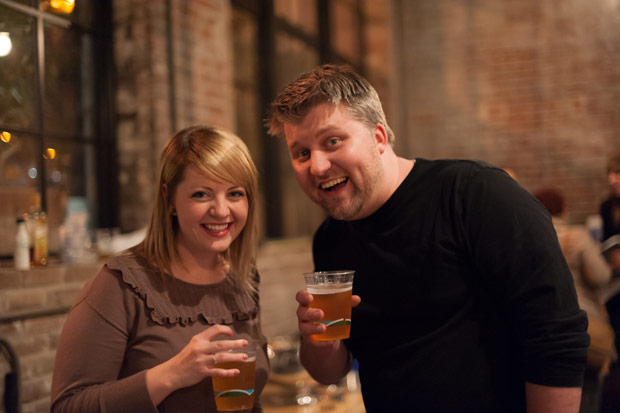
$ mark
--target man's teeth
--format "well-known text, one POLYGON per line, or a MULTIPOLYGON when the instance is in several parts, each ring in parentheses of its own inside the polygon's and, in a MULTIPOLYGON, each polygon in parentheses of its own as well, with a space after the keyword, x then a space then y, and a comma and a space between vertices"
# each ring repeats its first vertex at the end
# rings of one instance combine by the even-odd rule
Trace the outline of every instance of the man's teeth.
POLYGON ((347 179, 343 177, 337 179, 321 184, 321 188, 324 189, 328 189, 336 185, 345 181, 347 179))
POLYGON ((228 228, 228 224, 204 224, 204 226, 208 229, 212 231, 222 231, 228 228))

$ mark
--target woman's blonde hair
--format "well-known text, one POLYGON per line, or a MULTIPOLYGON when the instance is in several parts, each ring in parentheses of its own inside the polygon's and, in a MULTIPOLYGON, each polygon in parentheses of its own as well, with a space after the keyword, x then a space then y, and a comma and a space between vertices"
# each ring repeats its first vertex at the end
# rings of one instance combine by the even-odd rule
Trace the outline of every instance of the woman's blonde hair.
POLYGON ((203 173, 210 179, 223 182, 229 182, 244 188, 247 194, 248 206, 248 215, 246 225, 222 257, 229 262, 232 272, 246 291, 253 291, 252 278, 256 259, 258 239, 257 217, 258 183, 258 173, 245 143, 233 133, 207 126, 193 126, 180 131, 173 136, 164 148, 159 161, 159 177, 156 189, 157 193, 149 227, 144 241, 137 249, 145 258, 158 267, 161 271, 171 273, 171 263, 178 258, 175 239, 178 228, 177 218, 171 214, 171 203, 179 183, 184 179, 186 167, 192 167, 203 173))

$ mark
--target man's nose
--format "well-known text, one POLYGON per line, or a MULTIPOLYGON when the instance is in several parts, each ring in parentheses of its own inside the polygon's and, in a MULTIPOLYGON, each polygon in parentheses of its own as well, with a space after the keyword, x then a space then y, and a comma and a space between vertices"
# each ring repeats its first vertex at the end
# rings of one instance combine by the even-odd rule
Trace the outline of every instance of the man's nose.
POLYGON ((316 151, 311 154, 310 161, 310 171, 312 175, 317 176, 321 176, 325 174, 331 167, 331 163, 326 154, 320 151, 316 151))

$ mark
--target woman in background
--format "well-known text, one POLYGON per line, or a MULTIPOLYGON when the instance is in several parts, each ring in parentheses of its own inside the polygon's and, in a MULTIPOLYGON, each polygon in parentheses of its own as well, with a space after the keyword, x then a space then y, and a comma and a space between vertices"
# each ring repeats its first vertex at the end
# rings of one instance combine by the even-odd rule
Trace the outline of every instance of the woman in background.
POLYGON ((588 314, 588 332, 591 339, 588 351, 588 360, 584 377, 580 413, 599 413, 604 379, 609 373, 611 364, 617 357, 614 345, 614 334, 600 289, 610 282, 612 275, 612 269, 608 264, 601 252, 599 244, 594 241, 584 225, 570 225, 563 219, 565 212, 565 199, 557 190, 547 189, 534 193, 535 197, 545 206, 551 215, 561 248, 572 274, 580 307, 588 314))
POLYGON ((254 412, 262 412, 258 397, 267 380, 268 370, 265 338, 260 327, 258 290, 259 276, 255 267, 257 247, 257 172, 246 145, 234 134, 210 127, 197 126, 181 130, 166 144, 160 159, 159 179, 153 213, 145 240, 135 247, 111 259, 86 286, 69 314, 58 345, 52 384, 52 412, 216 412, 211 376, 238 375, 237 369, 226 370, 214 368, 215 362, 244 360, 244 355, 225 351, 245 346, 248 339, 258 340, 254 412))

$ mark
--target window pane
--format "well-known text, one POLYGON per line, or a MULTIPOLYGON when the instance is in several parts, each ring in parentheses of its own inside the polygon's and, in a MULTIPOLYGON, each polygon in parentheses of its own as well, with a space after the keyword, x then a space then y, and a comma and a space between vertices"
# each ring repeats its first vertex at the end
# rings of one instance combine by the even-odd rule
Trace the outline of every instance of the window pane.
POLYGON ((74 23, 78 24, 83 27, 89 29, 93 28, 93 19, 94 15, 93 10, 93 0, 76 0, 74 9, 72 13, 66 17, 74 23))
POLYGON ((24 14, 0 5, 0 32, 7 32, 11 42, 12 47, 8 55, 0 57, 0 127, 12 127, 22 129, 29 129, 34 127, 35 123, 36 81, 35 30, 36 26, 35 19, 24 14))
POLYGON ((315 0, 274 0, 274 13, 276 17, 284 18, 291 24, 298 27, 308 34, 314 35, 318 33, 317 16, 317 8, 315 0))
MULTIPOLYGON (((314 232, 324 217, 322 210, 317 206, 303 193, 294 177, 288 152, 285 142, 281 142, 284 149, 280 151, 281 189, 283 196, 283 236, 288 237, 310 235, 314 232)), ((290 82, 294 80, 302 73, 310 70, 317 66, 319 62, 318 52, 301 41, 281 33, 276 36, 276 90, 280 90, 290 82)))
POLYGON ((39 171, 40 145, 37 139, 31 135, 20 133, 12 133, 9 142, 0 141, 0 206, 0 234, 4 234, 0 239, 0 256, 8 256, 13 254, 13 245, 15 230, 15 219, 29 211, 29 204, 31 195, 39 190, 41 175, 39 171))
POLYGON ((331 5, 330 14, 330 27, 332 39, 332 46, 335 51, 355 64, 359 64, 361 60, 360 40, 359 36, 360 24, 357 8, 357 1, 353 0, 332 0, 329 4, 331 5))
POLYGON ((53 135, 61 135, 92 137, 93 132, 93 86, 92 49, 91 38, 75 30, 70 30, 47 24, 45 28, 46 69, 45 131, 53 135))
POLYGON ((261 163, 261 144, 260 140, 261 134, 261 112, 258 101, 258 82, 257 69, 258 65, 257 46, 257 26, 256 19, 251 13, 234 8, 232 27, 234 50, 234 71, 236 122, 236 132, 247 144, 257 165, 261 163))
POLYGON ((294 80, 302 73, 311 70, 319 64, 319 58, 317 50, 308 46, 303 42, 284 33, 278 33, 276 36, 276 54, 275 58, 276 82, 276 90, 280 90, 290 82, 294 80))

